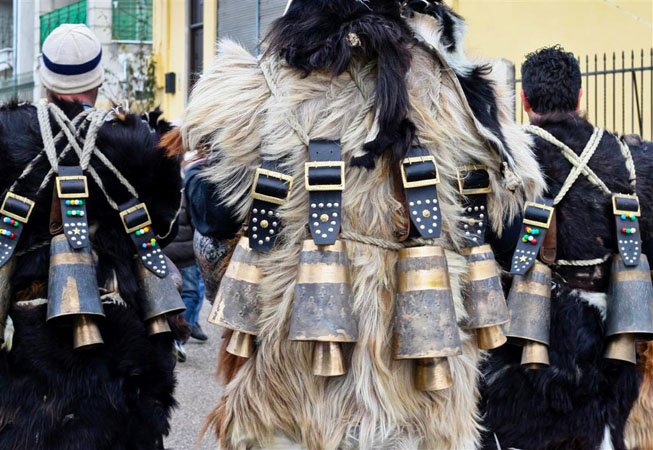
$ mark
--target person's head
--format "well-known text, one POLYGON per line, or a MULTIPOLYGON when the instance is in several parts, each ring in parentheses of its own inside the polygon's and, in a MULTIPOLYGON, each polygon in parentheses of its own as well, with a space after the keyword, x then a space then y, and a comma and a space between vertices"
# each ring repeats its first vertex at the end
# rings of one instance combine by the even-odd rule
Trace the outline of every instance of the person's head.
POLYGON ((48 93, 49 101, 57 98, 69 101, 78 101, 93 105, 97 98, 99 88, 103 82, 104 74, 101 63, 102 55, 102 48, 100 42, 87 26, 78 24, 63 24, 53 30, 43 43, 42 54, 42 63, 40 69, 40 78, 48 93))
POLYGON ((556 113, 563 113, 575 111, 579 108, 581 92, 581 72, 578 62, 572 53, 565 52, 560 46, 543 48, 526 56, 526 60, 522 65, 521 73, 522 79, 522 89, 521 93, 524 106, 529 116, 556 113))

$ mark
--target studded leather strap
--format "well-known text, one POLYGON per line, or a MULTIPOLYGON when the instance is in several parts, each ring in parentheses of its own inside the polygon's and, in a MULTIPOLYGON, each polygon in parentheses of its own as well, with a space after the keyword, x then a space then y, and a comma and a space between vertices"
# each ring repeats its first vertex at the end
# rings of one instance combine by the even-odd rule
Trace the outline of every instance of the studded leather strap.
POLYGON ((120 210, 120 214, 125 230, 130 237, 136 248, 140 260, 147 269, 160 278, 165 278, 168 272, 168 268, 165 259, 164 255, 155 237, 151 224, 151 220, 146 205, 140 202, 136 198, 132 198, 131 200, 119 206, 120 210))
POLYGON ((305 165, 305 186, 309 194, 309 226, 315 245, 329 245, 334 244, 341 227, 342 193, 345 184, 344 163, 341 158, 341 150, 340 143, 336 141, 314 140, 309 142, 309 161, 305 165))
POLYGON ((400 164, 400 169, 411 221, 420 236, 424 238, 439 238, 441 233, 441 214, 437 191, 437 185, 440 181, 437 165, 434 157, 425 149, 421 147, 413 146, 400 164))
POLYGON ((642 250, 641 235, 638 218, 641 214, 639 201, 637 195, 616 194, 612 195, 613 211, 615 215, 618 250, 626 267, 636 267, 639 263, 642 250))
POLYGON ((487 194, 492 192, 488 171, 486 167, 481 165, 472 165, 468 166, 459 167, 457 171, 459 191, 463 198, 464 216, 462 225, 464 234, 465 246, 468 247, 480 246, 484 244, 488 221, 487 206, 487 194))
POLYGON ((79 249, 88 245, 88 230, 87 203, 89 194, 88 189, 87 179, 80 166, 59 166, 58 175, 55 182, 56 190, 60 205, 62 221, 65 235, 72 248, 79 249))
POLYGON ((550 224, 553 213, 553 200, 549 198, 541 198, 536 202, 527 202, 525 208, 522 229, 512 261, 511 273, 522 275, 526 273, 535 262, 541 246, 550 224))
POLYGON ((264 161, 261 167, 256 171, 251 193, 253 201, 249 219, 248 230, 249 245, 251 249, 267 252, 273 247, 282 225, 277 209, 288 201, 292 192, 293 178, 282 170, 282 166, 275 161, 264 161))
POLYGON ((14 253, 21 234, 25 225, 28 221, 34 206, 34 202, 28 198, 17 195, 10 191, 5 196, 0 212, 1 221, 0 224, 0 267, 7 263, 14 253))

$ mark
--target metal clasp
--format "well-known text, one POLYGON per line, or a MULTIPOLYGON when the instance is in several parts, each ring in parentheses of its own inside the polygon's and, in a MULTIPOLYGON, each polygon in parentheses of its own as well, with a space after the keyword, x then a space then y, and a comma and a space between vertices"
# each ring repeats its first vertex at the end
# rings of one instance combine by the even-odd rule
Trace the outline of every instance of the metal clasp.
POLYGON ((120 216, 124 227, 127 233, 129 234, 137 230, 152 224, 148 209, 144 203, 140 203, 136 205, 125 210, 120 212, 120 216), (142 209, 145 212, 147 219, 143 222, 131 227, 129 227, 127 223, 126 216, 135 212, 142 209))
POLYGON ((426 186, 436 185, 440 183, 439 169, 438 168, 434 156, 428 155, 430 156, 422 156, 405 158, 401 161, 400 168, 403 186, 407 189, 426 186), (405 168, 406 164, 420 163, 424 163, 429 161, 433 164, 435 172, 435 177, 422 180, 412 181, 408 181, 405 168))
POLYGON ((616 215, 629 214, 633 216, 637 217, 641 216, 641 209, 639 201, 638 196, 633 194, 613 194, 612 197, 613 213, 616 215), (635 200, 637 204, 637 211, 622 210, 618 208, 617 203, 618 199, 628 199, 635 200))
POLYGON ((9 191, 6 195, 0 208, 0 213, 19 221, 23 223, 27 223, 31 215, 33 209, 35 205, 35 202, 25 197, 20 196, 9 191), (28 211, 25 216, 21 216, 15 213, 10 212, 6 210, 6 202, 10 198, 25 204, 29 206, 28 211))
POLYGON ((250 196, 255 199, 279 205, 287 203, 291 195, 294 179, 289 175, 283 174, 283 173, 261 168, 257 168, 254 179, 250 196), (276 197, 256 192, 260 176, 276 179, 288 184, 288 188, 285 197, 276 197))
POLYGON ((487 172, 487 166, 483 165, 464 165, 466 166, 457 167, 457 178, 459 190, 460 194, 465 196, 469 195, 482 194, 488 194, 492 192, 492 187, 488 180, 487 187, 469 188, 464 188, 464 182, 465 176, 463 176, 463 173, 468 172, 479 170, 483 170, 487 172))
POLYGON ((345 187, 345 166, 343 161, 313 161, 305 163, 305 187, 307 191, 343 191, 345 187), (334 184, 314 185, 310 184, 309 175, 309 168, 340 168, 340 178, 339 183, 334 184))
POLYGON ((547 229, 549 228, 553 215, 554 207, 539 203, 533 202, 525 202, 524 218, 523 223, 525 224, 532 225, 547 229), (548 215, 546 222, 542 222, 535 220, 526 218, 526 213, 530 207, 547 211, 548 215))
POLYGON ((76 175, 74 176, 58 176, 55 181, 57 192, 59 198, 64 199, 87 198, 89 195, 88 184, 87 177, 83 175, 76 175), (76 181, 78 180, 83 181, 84 185, 84 192, 80 193, 65 193, 63 192, 61 183, 64 181, 76 181))

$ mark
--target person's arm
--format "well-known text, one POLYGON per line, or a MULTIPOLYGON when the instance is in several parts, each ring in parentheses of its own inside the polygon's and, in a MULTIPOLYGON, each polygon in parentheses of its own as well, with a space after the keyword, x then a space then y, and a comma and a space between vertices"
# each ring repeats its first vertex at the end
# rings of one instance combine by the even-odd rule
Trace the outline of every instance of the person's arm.
POLYGON ((187 168, 185 180, 185 192, 188 210, 193 226, 200 234, 218 239, 230 239, 239 231, 241 225, 235 218, 231 209, 223 205, 216 190, 216 186, 207 181, 199 175, 204 166, 204 162, 196 162, 187 168))

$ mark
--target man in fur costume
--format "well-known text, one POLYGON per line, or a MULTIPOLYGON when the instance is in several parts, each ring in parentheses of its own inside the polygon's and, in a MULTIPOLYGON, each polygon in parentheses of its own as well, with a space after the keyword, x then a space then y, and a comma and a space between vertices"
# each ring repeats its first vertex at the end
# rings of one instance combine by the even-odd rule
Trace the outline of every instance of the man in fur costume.
MULTIPOLYGON (((526 136, 511 120, 509 89, 498 72, 471 62, 463 54, 463 20, 440 2, 381 0, 295 0, 272 26, 259 60, 231 40, 220 41, 216 61, 200 78, 191 96, 182 127, 186 147, 203 151, 208 158, 207 177, 218 186, 216 203, 229 206, 241 223, 249 217, 249 246, 265 247, 269 241, 257 238, 258 228, 276 227, 274 246, 257 251, 256 269, 260 274, 257 290, 256 350, 249 359, 231 357, 223 351, 220 364, 225 391, 209 421, 224 448, 304 448, 471 449, 479 444, 477 370, 480 354, 473 336, 459 329, 462 354, 449 359, 453 387, 437 392, 420 392, 413 383, 413 361, 392 359, 393 321, 397 284, 398 238, 409 222, 407 210, 395 191, 393 176, 413 145, 418 144, 437 161, 441 182, 437 187, 442 213, 442 236, 436 243, 445 248, 457 320, 466 320, 459 287, 465 259, 457 253, 463 245, 462 209, 456 181, 457 166, 486 164, 493 189, 486 206, 495 232, 501 234, 501 224, 521 212, 524 198, 538 195, 542 182, 526 136), (289 340, 302 241, 310 237, 307 227, 310 207, 340 207, 339 201, 320 204, 304 187, 305 166, 319 141, 339 142, 343 175, 341 241, 345 240, 353 298, 352 311, 358 330, 357 344, 343 344, 347 369, 343 376, 323 377, 312 374, 312 343, 289 340), (276 162, 275 173, 283 172, 288 199, 265 219, 250 195, 255 172, 269 162, 276 162)), ((328 222, 337 213, 316 217, 328 222)))
POLYGON ((494 351, 483 368, 482 401, 481 407, 487 432, 484 439, 484 448, 559 449, 624 449, 624 426, 637 395, 640 382, 636 365, 605 358, 608 341, 606 318, 615 299, 608 296, 612 262, 617 252, 617 241, 624 232, 631 233, 635 226, 616 230, 611 193, 637 194, 641 208, 639 223, 642 242, 650 240, 653 232, 650 207, 653 197, 650 173, 653 168, 653 162, 640 145, 629 145, 616 135, 593 127, 578 111, 581 89, 580 68, 574 56, 558 47, 542 49, 528 56, 522 67, 523 88, 522 97, 531 122, 526 128, 535 138, 535 152, 548 184, 548 193, 554 200, 557 227, 549 230, 557 240, 557 254, 549 261, 552 274, 549 350, 550 367, 540 370, 532 370, 520 365, 521 347, 507 345, 494 351), (571 184, 566 181, 574 168, 569 160, 570 153, 589 155, 588 168, 571 184))
POLYGON ((10 450, 94 450, 161 449, 163 436, 169 432, 169 414, 175 403, 171 332, 149 336, 143 317, 145 295, 135 269, 137 251, 121 219, 119 206, 137 194, 149 212, 152 231, 159 246, 174 238, 174 224, 180 198, 179 164, 157 147, 158 135, 138 116, 114 112, 107 114, 92 108, 102 77, 100 44, 91 32, 83 25, 63 25, 44 42, 44 59, 48 60, 41 74, 52 103, 42 102, 38 105, 10 103, 0 108, 0 185, 4 202, 2 208, 2 280, 0 305, 4 343, 0 352, 0 448, 10 450), (81 260, 86 264, 68 272, 69 276, 61 301, 74 307, 88 300, 80 294, 82 282, 94 287, 86 290, 90 297, 97 294, 104 317, 95 318, 96 327, 76 327, 92 334, 73 337, 71 326, 48 321, 53 306, 51 291, 58 268, 81 260), (88 196, 64 200, 71 180, 74 184, 82 178, 58 179, 64 169, 79 164, 87 175, 88 196), (51 248, 57 243, 68 245, 67 236, 87 242, 77 255, 76 248, 51 257, 51 248), (25 214, 16 212, 16 205, 31 205, 25 214), (96 346, 74 348, 74 339, 76 344, 91 342, 96 346), (80 275, 82 270, 97 277, 80 275))

